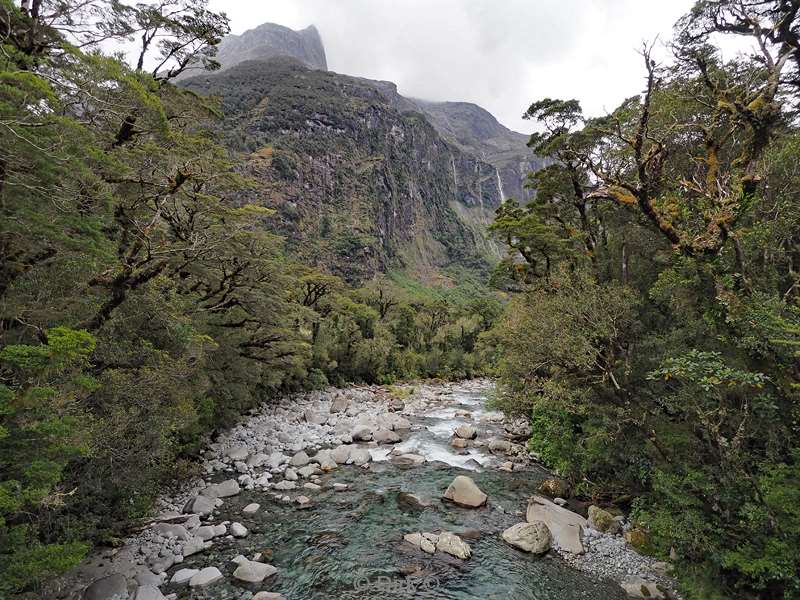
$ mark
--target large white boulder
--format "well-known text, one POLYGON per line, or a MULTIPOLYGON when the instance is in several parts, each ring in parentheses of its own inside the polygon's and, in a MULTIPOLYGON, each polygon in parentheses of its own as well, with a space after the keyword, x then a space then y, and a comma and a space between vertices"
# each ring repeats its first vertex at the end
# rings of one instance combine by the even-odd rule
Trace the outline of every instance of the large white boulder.
POLYGON ((461 475, 456 477, 444 493, 443 497, 459 505, 471 508, 476 508, 485 504, 487 500, 488 496, 480 490, 473 480, 469 477, 461 475))
POLYGON ((558 505, 543 497, 537 495, 530 498, 527 510, 526 519, 529 523, 540 521, 545 523, 552 534, 553 542, 561 550, 575 554, 583 554, 585 550, 582 541, 582 530, 588 526, 587 520, 583 517, 558 505))

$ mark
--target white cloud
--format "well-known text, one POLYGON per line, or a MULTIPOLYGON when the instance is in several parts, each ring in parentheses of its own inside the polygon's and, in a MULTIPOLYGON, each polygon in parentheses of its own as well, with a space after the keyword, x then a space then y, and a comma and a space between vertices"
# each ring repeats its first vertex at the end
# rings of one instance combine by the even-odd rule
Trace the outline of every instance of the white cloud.
POLYGON ((642 90, 643 64, 637 52, 644 40, 669 39, 673 23, 692 6, 694 0, 212 0, 212 8, 228 12, 234 33, 239 33, 265 22, 274 22, 297 29, 316 24, 325 45, 330 69, 346 74, 394 81, 405 95, 435 100, 459 100, 475 102, 491 111, 504 124, 520 131, 530 131, 532 125, 519 117, 532 101, 543 97, 579 98, 587 113, 595 115, 613 109, 624 99, 642 90))

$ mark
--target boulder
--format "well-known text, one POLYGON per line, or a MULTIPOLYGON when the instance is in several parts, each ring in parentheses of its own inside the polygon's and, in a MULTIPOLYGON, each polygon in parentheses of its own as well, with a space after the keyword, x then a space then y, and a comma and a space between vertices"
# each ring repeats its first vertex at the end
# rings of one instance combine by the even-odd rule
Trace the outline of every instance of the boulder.
POLYGON ((324 472, 329 472, 338 468, 338 462, 332 456, 332 452, 329 450, 320 450, 315 456, 313 460, 320 464, 320 469, 324 472))
POLYGON ((347 490, 349 486, 346 484, 337 482, 333 484, 332 488, 333 486, 334 491, 343 491, 347 490))
POLYGON ((83 600, 127 600, 129 597, 126 578, 120 574, 112 574, 94 581, 85 589, 82 596, 83 600))
POLYGON ((397 443, 401 441, 401 439, 398 434, 393 431, 385 429, 378 429, 373 435, 374 441, 380 444, 390 444, 397 443))
POLYGON ((310 464, 306 466, 299 469, 298 472, 303 478, 308 478, 317 473, 320 470, 316 464, 310 464))
POLYGON ((411 428, 411 423, 405 418, 398 414, 392 412, 388 412, 378 416, 378 423, 383 428, 395 431, 402 430, 407 430, 411 428))
POLYGON ((303 485, 303 488, 313 492, 317 492, 317 491, 321 490, 321 486, 317 484, 310 482, 308 482, 303 485))
POLYGON ((350 434, 352 439, 355 441, 371 441, 373 436, 372 427, 368 425, 364 424, 359 424, 352 429, 350 434))
POLYGON ((158 587, 163 584, 164 578, 161 574, 157 575, 145 569, 145 570, 138 572, 135 576, 136 583, 140 586, 153 586, 158 587))
POLYGON ((297 472, 294 468, 288 467, 290 468, 286 468, 283 475, 285 480, 292 481, 296 481, 298 480, 298 476, 297 472))
POLYGON ((194 537, 184 543, 181 549, 182 556, 187 557, 199 553, 206 549, 206 542, 199 537, 194 537))
POLYGON ((188 583, 195 575, 199 573, 199 569, 183 568, 175 572, 170 580, 170 584, 175 585, 182 585, 188 583))
POLYGON ((242 511, 245 514, 255 514, 260 508, 260 504, 256 503, 251 503, 244 507, 242 511))
POLYGON ((398 493, 396 500, 397 505, 400 510, 406 512, 419 512, 432 505, 413 493, 405 492, 402 491, 398 493))
POLYGON ((554 545, 564 551, 576 554, 581 554, 585 551, 582 541, 582 529, 588 526, 587 520, 581 516, 555 504, 542 496, 533 496, 529 501, 526 518, 529 523, 541 521, 547 526, 552 535, 554 545))
POLYGON ((659 600, 664 600, 668 597, 664 592, 656 583, 648 581, 640 577, 631 577, 622 582, 621 586, 629 597, 638 599, 659 600))
POLYGON ((456 477, 446 490, 443 496, 444 498, 464 507, 475 508, 479 507, 485 504, 487 500, 487 495, 480 490, 473 480, 469 477, 461 475, 456 477))
POLYGON ((624 539, 628 544, 637 549, 644 549, 648 542, 647 535, 643 529, 638 528, 634 528, 624 532, 624 539))
POLYGON ((350 458, 352 463, 358 466, 362 466, 366 464, 372 460, 371 455, 367 449, 361 448, 354 448, 351 452, 350 458))
POLYGON ((209 486, 203 491, 201 495, 211 498, 222 498, 234 496, 240 493, 241 489, 237 481, 232 479, 216 484, 209 486))
POLYGON ((215 567, 207 567, 202 569, 189 580, 189 587, 206 587, 223 579, 223 576, 219 569, 215 567))
POLYGON ((445 531, 439 534, 435 547, 437 551, 446 553, 461 559, 466 559, 470 558, 471 554, 470 546, 453 533, 445 531))
POLYGON ((543 480, 539 487, 539 492, 553 498, 559 497, 566 498, 570 496, 570 485, 565 481, 558 478, 550 478, 543 480))
POLYGON ((552 538, 550 531, 545 523, 538 521, 529 523, 525 522, 516 524, 504 531, 501 536, 503 540, 509 544, 526 552, 537 554, 542 554, 547 552, 551 548, 552 538))
POLYGON ((247 536, 249 532, 245 526, 237 522, 231 523, 230 530, 232 535, 237 538, 243 538, 247 536))
POLYGON ((468 440, 459 437, 455 437, 451 439, 450 444, 453 448, 462 449, 467 448, 469 444, 468 440))
POLYGON ((351 446, 343 444, 336 448, 331 451, 330 456, 337 464, 342 465, 346 464, 350 458, 351 450, 351 446))
POLYGON ((297 488, 297 482, 288 480, 284 480, 273 485, 273 489, 281 491, 286 491, 293 490, 297 488))
POLYGON ((434 554, 436 550, 436 544, 419 532, 406 534, 403 539, 417 548, 429 554, 434 554))
POLYGON ((611 534, 615 534, 619 532, 621 525, 620 521, 616 520, 612 514, 597 506, 591 505, 588 510, 588 525, 595 530, 611 534))
POLYGON ((411 467, 418 466, 425 463, 426 459, 420 455, 412 453, 400 454, 402 455, 393 456, 391 460, 394 465, 401 467, 411 467))
POLYGON ((247 560, 240 563, 233 573, 234 578, 250 583, 259 583, 268 577, 275 575, 278 571, 275 567, 269 564, 247 560))
POLYGON ((206 516, 212 513, 216 506, 214 499, 201 495, 199 495, 189 500, 183 508, 183 512, 189 514, 197 514, 202 516, 206 516))
POLYGON ((158 587, 150 585, 144 585, 138 587, 135 595, 134 600, 165 600, 165 597, 158 588, 158 587))
POLYGON ((239 461, 243 461, 247 458, 249 453, 247 448, 244 446, 236 446, 229 448, 224 451, 224 456, 228 458, 234 462, 239 461))
POLYGON ((465 424, 460 426, 455 429, 455 433, 456 437, 467 440, 468 439, 475 439, 477 436, 477 432, 474 427, 465 424))
POLYGON ((294 467, 302 467, 308 465, 310 461, 310 459, 305 451, 299 451, 291 458, 290 463, 294 467))
POLYGON ((330 413, 341 413, 346 411, 348 407, 350 401, 345 395, 339 394, 333 401, 330 408, 330 413))
POLYGON ((266 465, 275 470, 287 461, 288 459, 285 455, 280 452, 274 452, 269 455, 266 465))
POLYGON ((511 451, 512 445, 509 441, 501 439, 495 439, 490 442, 489 447, 490 452, 495 453, 507 453, 511 451))

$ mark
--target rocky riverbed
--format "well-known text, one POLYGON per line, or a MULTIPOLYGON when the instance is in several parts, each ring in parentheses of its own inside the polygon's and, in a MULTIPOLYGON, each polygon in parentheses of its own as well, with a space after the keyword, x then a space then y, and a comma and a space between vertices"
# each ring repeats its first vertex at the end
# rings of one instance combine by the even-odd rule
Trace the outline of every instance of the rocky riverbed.
POLYGON ((618 518, 612 534, 599 532, 581 517, 536 494, 548 473, 532 461, 523 443, 529 433, 525 422, 510 422, 486 406, 492 383, 484 380, 451 384, 333 389, 289 397, 253 412, 238 425, 208 445, 201 458, 203 476, 162 497, 157 515, 118 549, 98 552, 70 575, 53 584, 46 597, 79 600, 241 599, 248 600, 363 598, 528 598, 555 600, 674 596, 665 565, 632 550, 621 535, 625 519, 618 518))

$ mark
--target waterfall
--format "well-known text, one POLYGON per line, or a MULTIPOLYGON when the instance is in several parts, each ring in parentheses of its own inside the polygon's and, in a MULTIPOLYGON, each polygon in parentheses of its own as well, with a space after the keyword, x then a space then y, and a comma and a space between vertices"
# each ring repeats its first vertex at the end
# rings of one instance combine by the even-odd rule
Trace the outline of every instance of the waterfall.
POLYGON ((477 162, 475 165, 475 171, 478 176, 477 180, 478 188, 478 197, 480 206, 482 211, 484 208, 484 204, 482 194, 482 175, 480 171, 480 167, 477 162))
POLYGON ((502 182, 499 171, 496 166, 495 170, 496 172, 497 184, 501 202, 501 205, 505 200, 505 196, 502 182))
POLYGON ((458 188, 458 185, 456 169, 455 160, 453 155, 451 155, 451 161, 454 187, 457 195, 458 188))

